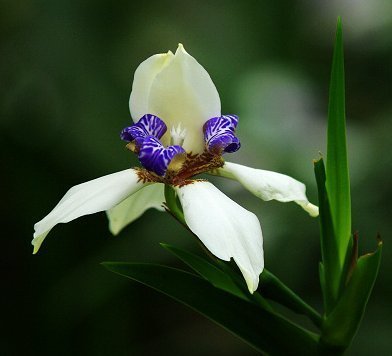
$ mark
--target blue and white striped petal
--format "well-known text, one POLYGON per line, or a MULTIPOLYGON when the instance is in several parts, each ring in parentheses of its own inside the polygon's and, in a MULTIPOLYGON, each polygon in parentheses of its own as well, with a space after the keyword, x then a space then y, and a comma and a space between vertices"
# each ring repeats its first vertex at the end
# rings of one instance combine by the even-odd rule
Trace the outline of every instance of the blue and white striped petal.
POLYGON ((235 135, 235 129, 238 123, 238 116, 234 115, 224 115, 219 117, 214 117, 207 121, 203 126, 204 136, 205 141, 207 150, 212 153, 219 154, 226 152, 230 153, 236 151, 241 147, 239 139, 235 135))
POLYGON ((160 176, 164 176, 170 164, 174 158, 178 155, 184 155, 185 157, 186 152, 182 147, 177 145, 169 146, 165 148, 157 138, 153 136, 147 136, 144 140, 143 144, 140 149, 139 154, 139 159, 143 167, 150 171, 154 172, 160 176))
POLYGON ((155 137, 159 139, 166 133, 167 127, 165 123, 157 116, 149 114, 145 114, 147 115, 142 116, 139 121, 135 124, 131 126, 124 128, 121 133, 121 139, 130 142, 135 141, 138 146, 142 145, 145 138, 150 135, 155 137))

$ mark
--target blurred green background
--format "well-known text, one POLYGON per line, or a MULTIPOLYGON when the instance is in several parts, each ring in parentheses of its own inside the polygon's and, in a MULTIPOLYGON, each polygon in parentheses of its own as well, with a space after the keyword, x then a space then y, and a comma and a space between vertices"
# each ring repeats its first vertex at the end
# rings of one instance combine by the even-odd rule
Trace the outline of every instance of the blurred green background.
MULTIPOLYGON (((223 113, 236 113, 241 117, 238 132, 243 148, 228 160, 291 175, 307 184, 309 199, 318 203, 311 161, 324 151, 328 86, 336 18, 342 15, 345 41, 348 142, 352 185, 353 229, 360 233, 360 252, 374 250, 376 233, 380 232, 385 244, 381 270, 363 322, 349 355, 391 354, 392 316, 391 304, 392 286, 390 236, 391 166, 390 141, 392 105, 391 99, 392 67, 392 4, 389 0, 325 1, 190 1, 182 0, 140 1, 4 1, 0 1, 0 101, 2 226, 2 289, 0 346, 1 354, 54 355, 86 354, 90 355, 255 355, 254 351, 233 336, 192 311, 153 291, 108 272, 98 264, 107 260, 153 262, 181 266, 157 244, 162 241, 199 252, 191 236, 166 214, 151 210, 116 237, 110 236, 104 212, 55 227, 37 256, 32 255, 31 241, 34 223, 47 214, 70 186, 138 164, 119 138, 119 131, 130 123, 128 101, 134 69, 151 54, 175 50, 179 41, 208 70, 220 93, 223 113)), ((266 266, 308 301, 320 309, 321 295, 318 281, 319 241, 317 220, 309 218, 296 204, 265 203, 247 193, 239 185, 222 180, 214 181, 228 195, 260 217, 264 233, 266 266)))

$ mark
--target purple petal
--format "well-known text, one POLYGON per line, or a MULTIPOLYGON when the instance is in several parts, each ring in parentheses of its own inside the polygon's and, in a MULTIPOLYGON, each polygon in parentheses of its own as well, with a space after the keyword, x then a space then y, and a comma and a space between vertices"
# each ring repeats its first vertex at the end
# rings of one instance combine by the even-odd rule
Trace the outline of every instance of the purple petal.
POLYGON ((235 129, 238 123, 238 116, 234 115, 222 115, 224 116, 212 118, 205 123, 203 128, 206 145, 208 151, 215 153, 229 152, 233 152, 237 151, 240 147, 240 143, 239 139, 235 135, 235 129))
POLYGON ((150 135, 155 137, 159 139, 163 136, 167 129, 166 125, 159 117, 150 114, 146 114, 135 124, 131 126, 127 127, 123 129, 120 136, 122 140, 130 142, 135 140, 137 145, 141 145, 146 137, 150 135))
POLYGON ((156 137, 150 135, 145 138, 142 146, 139 152, 139 159, 144 168, 151 171, 155 172, 158 176, 164 176, 170 163, 176 155, 185 153, 185 150, 180 146, 169 146, 165 148, 156 137))
POLYGON ((233 129, 235 129, 237 127, 239 119, 237 115, 223 115, 222 118, 223 118, 230 121, 232 125, 233 129))

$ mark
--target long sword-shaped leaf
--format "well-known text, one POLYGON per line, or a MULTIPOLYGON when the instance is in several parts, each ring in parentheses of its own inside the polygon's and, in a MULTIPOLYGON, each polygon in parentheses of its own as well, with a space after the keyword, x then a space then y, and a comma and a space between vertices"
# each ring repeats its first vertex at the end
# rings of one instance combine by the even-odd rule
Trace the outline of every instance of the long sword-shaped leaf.
POLYGON ((264 269, 260 277, 260 290, 263 297, 270 299, 278 303, 299 314, 303 314, 310 318, 316 326, 321 327, 322 319, 319 313, 309 305, 301 298, 289 288, 280 280, 268 270, 264 269))
MULTIPOLYGON (((248 293, 246 285, 242 278, 242 289, 240 289, 230 276, 232 275, 226 273, 205 259, 192 253, 171 245, 161 243, 161 246, 168 250, 184 262, 200 275, 212 283, 215 287, 219 288, 248 301, 252 299, 253 296, 248 293)), ((301 314, 308 316, 317 326, 321 326, 322 319, 318 313, 270 272, 264 269, 260 277, 260 289, 262 298, 267 298, 281 304, 295 312, 301 314)), ((271 311, 271 308, 266 309, 271 311)))
POLYGON ((327 177, 326 184, 337 243, 338 249, 338 255, 341 268, 343 269, 347 253, 347 249, 351 247, 351 204, 346 139, 345 106, 345 88, 344 65, 342 27, 340 18, 338 18, 335 46, 334 50, 329 94, 328 121, 327 158, 326 171, 327 177))
POLYGON ((197 311, 239 337, 259 351, 273 355, 284 355, 293 354, 294 350, 298 354, 315 355, 317 351, 317 336, 295 325, 283 318, 261 308, 252 303, 247 302, 220 289, 214 287, 207 281, 193 274, 180 270, 164 266, 145 264, 104 262, 104 266, 111 271, 139 282, 165 294, 197 311))
POLYGON ((333 227, 333 223, 331 213, 331 209, 326 188, 326 177, 323 159, 321 158, 314 162, 314 167, 318 190, 320 221, 321 250, 322 256, 322 262, 320 266, 320 278, 322 289, 324 302, 325 314, 328 315, 335 305, 338 299, 340 283, 342 276, 340 262, 338 256, 338 246, 333 227))
POLYGON ((190 267, 201 276, 207 280, 216 287, 226 291, 243 299, 248 300, 249 293, 245 294, 226 273, 203 258, 194 254, 184 250, 168 244, 161 243, 162 247, 169 251, 190 267))

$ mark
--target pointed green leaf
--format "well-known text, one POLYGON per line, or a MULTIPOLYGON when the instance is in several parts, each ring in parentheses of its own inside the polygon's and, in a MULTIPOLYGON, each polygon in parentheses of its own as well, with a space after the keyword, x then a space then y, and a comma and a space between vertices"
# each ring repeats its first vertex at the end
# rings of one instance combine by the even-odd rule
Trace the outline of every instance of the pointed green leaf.
POLYGON ((260 289, 263 297, 270 299, 284 306, 297 313, 305 315, 309 317, 313 321, 316 326, 321 326, 322 319, 319 313, 305 302, 274 275, 270 272, 268 270, 264 269, 260 277, 260 289))
POLYGON ((319 276, 321 289, 323 296, 323 303, 324 307, 327 303, 326 298, 326 288, 325 273, 324 266, 322 262, 320 262, 319 265, 319 276))
MULTIPOLYGON (((265 269, 260 277, 260 289, 264 298, 267 298, 283 305, 297 313, 306 315, 319 327, 321 324, 321 316, 311 307, 285 285, 275 276, 270 272, 265 269)), ((203 258, 173 246, 161 243, 160 245, 174 254, 204 278, 211 282, 216 287, 225 290, 230 293, 248 301, 252 296, 242 291, 230 277, 230 276, 203 258)), ((247 288, 244 282, 244 291, 247 288)))
POLYGON ((250 300, 260 307, 268 311, 273 311, 273 309, 266 299, 261 294, 256 291, 252 294, 250 294, 245 281, 242 275, 238 270, 238 266, 232 263, 232 261, 228 262, 216 259, 216 263, 218 267, 232 279, 245 295, 246 294, 250 300))
POLYGON ((334 223, 335 237, 337 239, 338 255, 341 267, 343 268, 345 261, 347 249, 350 247, 351 231, 351 209, 350 186, 346 142, 345 95, 344 61, 343 50, 342 27, 340 18, 338 18, 335 46, 334 50, 329 94, 328 121, 327 158, 326 172, 327 174, 326 184, 333 222, 334 223))
POLYGON ((167 244, 161 243, 161 246, 172 253, 190 267, 201 276, 207 280, 216 287, 226 291, 243 299, 248 300, 247 294, 243 293, 240 289, 228 275, 218 268, 203 258, 189 252, 167 244))
POLYGON ((292 354, 294 349, 297 354, 316 354, 318 340, 317 336, 295 325, 283 318, 259 307, 253 303, 249 303, 213 286, 207 281, 197 276, 187 272, 164 266, 145 264, 105 262, 104 266, 111 271, 139 282, 165 294, 197 311, 239 337, 259 351, 275 355, 292 354))
POLYGON ((326 177, 323 159, 321 158, 314 162, 314 167, 318 190, 320 225, 320 227, 322 263, 320 266, 320 279, 323 293, 325 312, 328 315, 333 308, 338 298, 340 286, 341 274, 341 268, 338 256, 338 248, 333 225, 330 204, 326 189, 326 177))
POLYGON ((367 254, 359 258, 348 283, 336 307, 331 313, 323 325, 323 330, 321 343, 330 349, 343 350, 349 346, 358 328, 362 318, 370 295, 377 276, 381 259, 382 245, 380 240, 377 250, 373 253, 367 254))

